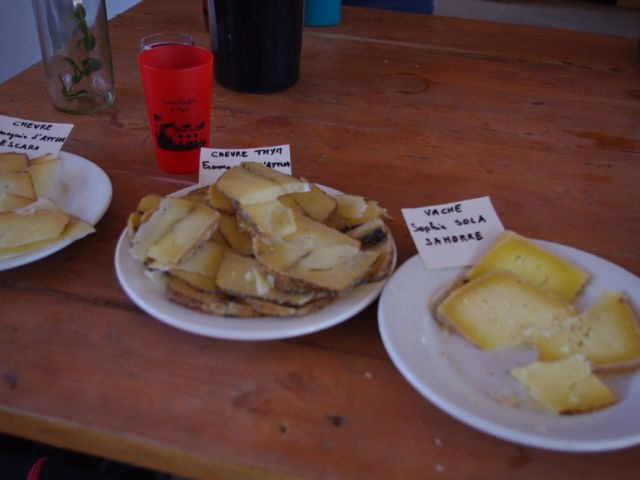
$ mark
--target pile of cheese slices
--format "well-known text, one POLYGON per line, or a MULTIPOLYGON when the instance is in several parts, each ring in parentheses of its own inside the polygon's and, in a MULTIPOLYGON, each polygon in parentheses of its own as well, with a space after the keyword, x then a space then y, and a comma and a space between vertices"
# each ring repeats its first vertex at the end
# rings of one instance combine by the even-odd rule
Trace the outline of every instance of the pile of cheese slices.
POLYGON ((49 154, 29 161, 27 155, 16 153, 0 153, 0 259, 25 254, 55 245, 61 242, 69 243, 95 231, 92 225, 64 211, 53 199, 65 194, 62 190, 68 188, 61 174, 62 161, 55 156, 49 154))
POLYGON ((301 316, 317 310, 362 283, 381 280, 391 272, 395 257, 395 245, 385 221, 388 215, 375 201, 352 195, 330 195, 311 182, 284 174, 254 162, 246 162, 225 172, 215 184, 195 190, 181 197, 145 196, 128 219, 128 231, 131 256, 143 265, 151 278, 162 285, 169 299, 184 306, 214 315, 243 317, 268 316, 301 316))

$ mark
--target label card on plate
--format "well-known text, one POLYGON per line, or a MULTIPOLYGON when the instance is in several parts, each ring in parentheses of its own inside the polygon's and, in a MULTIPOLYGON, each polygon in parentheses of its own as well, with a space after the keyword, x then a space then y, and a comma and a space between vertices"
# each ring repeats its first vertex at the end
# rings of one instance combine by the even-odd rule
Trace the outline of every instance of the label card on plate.
POLYGON ((71 124, 67 124, 43 122, 39 122, 12 117, 0 115, 0 152, 9 152, 24 153, 31 159, 50 153, 55 154, 59 152, 74 126, 71 124))
POLYGON ((281 146, 262 147, 246 149, 223 149, 201 148, 200 155, 199 182, 201 186, 211 185, 227 170, 238 165, 243 162, 256 162, 283 173, 290 175, 291 171, 290 149, 289 145, 279 145, 281 146))
POLYGON ((403 216, 418 250, 420 256, 427 269, 436 269, 467 266, 473 264, 504 228, 495 211, 488 196, 474 199, 451 203, 410 209, 402 209, 403 216))

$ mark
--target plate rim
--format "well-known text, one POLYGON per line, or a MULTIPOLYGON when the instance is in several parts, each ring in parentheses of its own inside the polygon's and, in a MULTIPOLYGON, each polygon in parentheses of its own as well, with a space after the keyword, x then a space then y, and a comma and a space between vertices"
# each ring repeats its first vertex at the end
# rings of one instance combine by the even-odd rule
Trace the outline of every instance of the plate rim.
MULTIPOLYGON (((142 270, 141 265, 133 260, 127 251, 127 228, 125 228, 119 238, 115 249, 114 260, 116 275, 122 288, 130 299, 142 310, 156 320, 183 331, 198 335, 226 340, 245 341, 266 341, 287 339, 315 333, 333 327, 350 319, 368 307, 378 298, 386 282, 391 278, 392 273, 382 280, 375 282, 359 285, 343 297, 336 300, 321 310, 299 317, 277 317, 265 316, 249 318, 243 317, 225 317, 207 314, 170 302, 172 306, 182 311, 188 316, 195 316, 203 318, 219 320, 224 322, 264 324, 269 321, 275 321, 279 323, 290 322, 290 327, 276 330, 227 329, 203 328, 197 325, 189 325, 168 316, 147 302, 141 303, 132 280, 127 277, 124 268, 133 266, 142 270), (331 307, 349 298, 356 291, 364 296, 356 303, 342 312, 326 319, 321 319, 331 307), (296 320, 317 317, 321 317, 318 321, 308 324, 296 325, 296 320)), ((171 197, 185 194, 203 186, 196 184, 166 195, 171 197)), ((391 272, 395 270, 397 262, 397 246, 394 238, 391 234, 394 251, 393 266, 391 272)), ((331 194, 341 194, 336 190, 322 185, 316 184, 325 191, 331 194)))
MULTIPOLYGON (((100 178, 103 187, 108 194, 105 196, 105 200, 95 215, 91 219, 81 218, 85 221, 94 226, 100 221, 110 206, 113 196, 113 186, 107 174, 100 166, 80 155, 65 151, 59 151, 58 155, 63 162, 76 162, 91 170, 100 178)), ((81 239, 75 240, 68 240, 31 252, 0 259, 0 271, 8 270, 29 264, 40 260, 54 254, 81 239)))
MULTIPOLYGON (((385 312, 394 280, 404 275, 404 271, 413 268, 421 268, 427 272, 418 253, 401 264, 386 283, 380 296, 378 307, 378 328, 385 348, 394 365, 408 383, 422 396, 438 408, 462 423, 492 436, 519 444, 548 450, 568 452, 603 452, 632 447, 640 444, 640 430, 632 434, 627 434, 622 437, 588 440, 564 439, 545 435, 544 432, 529 431, 507 426, 498 419, 487 419, 479 413, 474 413, 471 408, 465 408, 448 401, 446 393, 439 392, 433 384, 426 383, 416 376, 402 353, 394 343, 390 328, 393 318, 386 319, 385 312)), ((629 271, 603 258, 576 248, 548 241, 532 240, 540 245, 562 250, 565 249, 575 255, 583 256, 587 260, 604 262, 622 274, 629 275, 640 283, 640 278, 629 271)), ((440 269, 456 274, 468 267, 457 267, 449 269, 440 269)), ((437 322, 430 313, 426 318, 431 322, 437 322)), ((549 418, 555 418, 550 412, 549 418)), ((640 369, 636 369, 638 375, 640 369)))

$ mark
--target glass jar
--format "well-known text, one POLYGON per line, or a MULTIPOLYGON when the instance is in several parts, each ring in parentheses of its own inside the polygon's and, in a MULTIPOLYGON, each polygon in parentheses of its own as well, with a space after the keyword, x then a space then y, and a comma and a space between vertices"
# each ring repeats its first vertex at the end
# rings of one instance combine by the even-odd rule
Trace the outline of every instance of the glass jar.
POLYGON ((77 114, 87 114, 102 110, 111 106, 115 99, 114 81, 105 4, 104 0, 32 0, 46 76, 48 93, 54 107, 65 112, 77 114))

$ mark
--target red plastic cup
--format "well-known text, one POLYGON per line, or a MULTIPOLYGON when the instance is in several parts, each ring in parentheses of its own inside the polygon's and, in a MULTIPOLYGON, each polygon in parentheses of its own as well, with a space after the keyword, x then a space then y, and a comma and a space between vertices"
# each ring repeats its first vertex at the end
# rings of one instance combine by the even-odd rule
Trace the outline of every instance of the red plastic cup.
POLYGON ((213 56, 210 51, 200 47, 184 45, 163 45, 140 52, 138 56, 138 63, 157 162, 160 169, 169 173, 195 173, 198 169, 200 147, 208 145, 210 138, 210 116, 213 62, 213 56))

